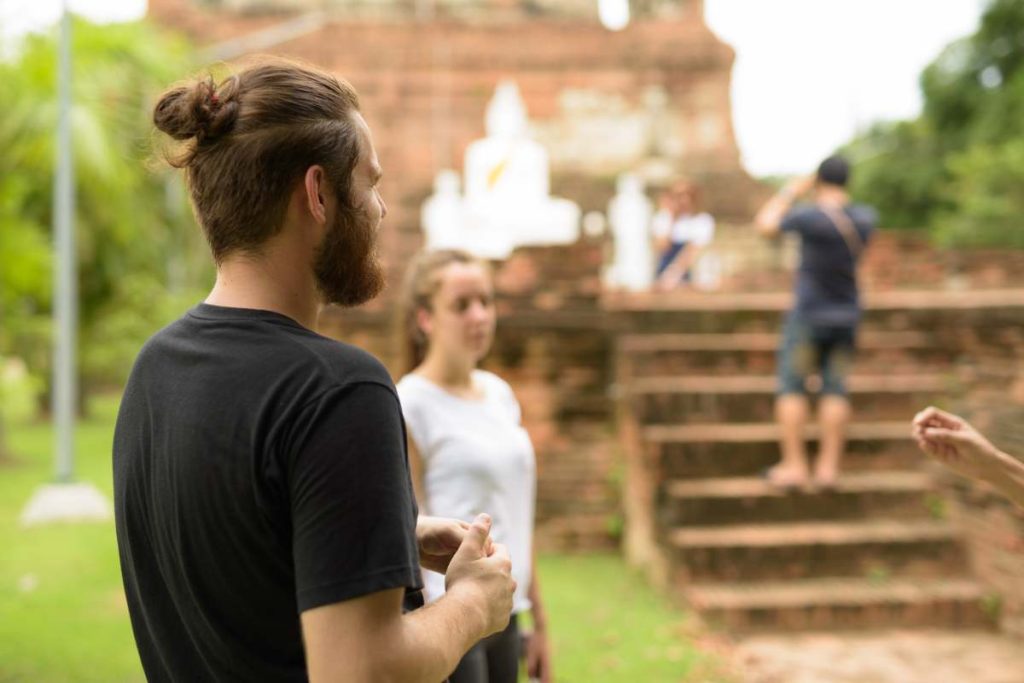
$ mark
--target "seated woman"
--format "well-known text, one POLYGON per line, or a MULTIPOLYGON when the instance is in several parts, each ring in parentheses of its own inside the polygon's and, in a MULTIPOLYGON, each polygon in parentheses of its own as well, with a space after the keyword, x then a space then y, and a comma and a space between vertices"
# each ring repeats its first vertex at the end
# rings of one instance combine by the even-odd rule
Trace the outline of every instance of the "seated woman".
MULTIPOLYGON (((442 515, 471 522, 481 511, 492 515, 492 539, 507 546, 512 558, 512 574, 518 585, 513 602, 513 614, 507 631, 489 637, 469 651, 450 678, 453 683, 515 683, 518 679, 520 644, 517 615, 530 609, 534 628, 526 644, 527 674, 532 678, 551 681, 545 618, 534 562, 533 533, 536 482, 534 451, 529 436, 521 425, 520 407, 509 385, 496 375, 476 368, 491 347, 496 323, 490 268, 467 253, 453 249, 420 254, 407 275, 404 299, 406 341, 411 371, 397 384, 408 431, 410 469, 421 514, 442 515)), ((431 572, 424 572, 425 596, 428 602, 438 599, 445 591, 445 576, 431 572)))
POLYGON ((711 215, 699 210, 699 192, 697 186, 690 181, 680 180, 671 185, 659 200, 659 210, 652 221, 652 230, 659 259, 656 271, 655 288, 661 291, 668 291, 692 281, 692 270, 702 252, 714 240, 715 222, 711 215))

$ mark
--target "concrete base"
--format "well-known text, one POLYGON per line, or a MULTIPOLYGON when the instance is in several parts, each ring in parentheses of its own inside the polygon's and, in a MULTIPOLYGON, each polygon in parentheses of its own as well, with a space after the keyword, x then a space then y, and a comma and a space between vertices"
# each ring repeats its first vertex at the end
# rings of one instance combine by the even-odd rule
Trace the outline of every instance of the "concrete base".
POLYGON ((74 522, 93 522, 106 521, 112 518, 112 505, 95 486, 86 483, 47 484, 37 490, 23 511, 21 517, 21 526, 30 526, 51 523, 74 522))

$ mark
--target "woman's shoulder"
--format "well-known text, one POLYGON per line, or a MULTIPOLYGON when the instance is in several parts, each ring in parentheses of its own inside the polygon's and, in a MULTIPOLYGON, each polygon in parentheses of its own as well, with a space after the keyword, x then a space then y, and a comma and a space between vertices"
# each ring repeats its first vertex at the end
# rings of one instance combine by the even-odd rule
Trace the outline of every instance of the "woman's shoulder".
POLYGON ((483 369, 475 369, 473 372, 473 379, 476 384, 485 390, 495 390, 503 392, 512 393, 511 386, 497 374, 483 369))
POLYGON ((518 400, 510 384, 496 374, 483 370, 474 370, 474 379, 483 390, 487 402, 502 406, 508 413, 517 423, 521 418, 521 411, 518 400))
POLYGON ((395 385, 403 406, 420 402, 425 395, 429 395, 431 388, 429 381, 413 373, 408 373, 401 378, 395 385))

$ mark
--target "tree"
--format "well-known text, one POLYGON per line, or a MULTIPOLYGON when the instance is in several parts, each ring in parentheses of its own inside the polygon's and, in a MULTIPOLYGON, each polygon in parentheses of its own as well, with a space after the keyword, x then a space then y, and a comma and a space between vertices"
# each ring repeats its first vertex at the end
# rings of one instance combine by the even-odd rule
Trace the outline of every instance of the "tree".
MULTIPOLYGON (((182 297, 194 300, 196 288, 210 274, 204 258, 199 258, 201 238, 169 173, 153 171, 150 113, 156 95, 171 82, 189 73, 191 51, 186 43, 143 22, 98 26, 76 19, 74 29, 74 106, 72 114, 76 171, 76 217, 80 271, 80 360, 85 385, 115 384, 125 376, 142 340, 168 319, 173 300, 182 297)), ((56 108, 56 51, 54 35, 28 36, 12 61, 0 62, 5 104, 0 110, 0 144, 6 153, 0 157, 0 309, 5 323, 0 333, 0 354, 22 357, 36 375, 49 379, 50 355, 52 178, 54 173, 56 108)))
POLYGON ((966 246, 995 245, 1024 246, 1017 197, 1024 196, 1024 173, 1019 172, 1024 146, 1024 4, 1018 0, 992 0, 985 10, 976 33, 949 45, 923 72, 920 79, 923 98, 922 114, 917 120, 880 125, 853 141, 846 149, 858 167, 853 179, 854 195, 877 205, 887 227, 928 229, 945 244, 966 246))

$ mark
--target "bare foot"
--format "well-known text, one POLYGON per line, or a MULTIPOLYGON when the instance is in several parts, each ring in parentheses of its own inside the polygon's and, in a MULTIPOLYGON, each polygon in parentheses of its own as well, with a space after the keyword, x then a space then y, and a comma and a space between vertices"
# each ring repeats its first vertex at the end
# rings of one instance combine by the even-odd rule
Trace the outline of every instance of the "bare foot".
POLYGON ((813 484, 816 489, 823 491, 830 491, 835 490, 838 478, 838 473, 837 468, 831 467, 816 467, 813 479, 813 484))
POLYGON ((808 475, 806 470, 801 470, 794 468, 787 468, 780 464, 764 470, 763 475, 764 479, 772 486, 785 491, 790 491, 806 487, 808 483, 808 475))

